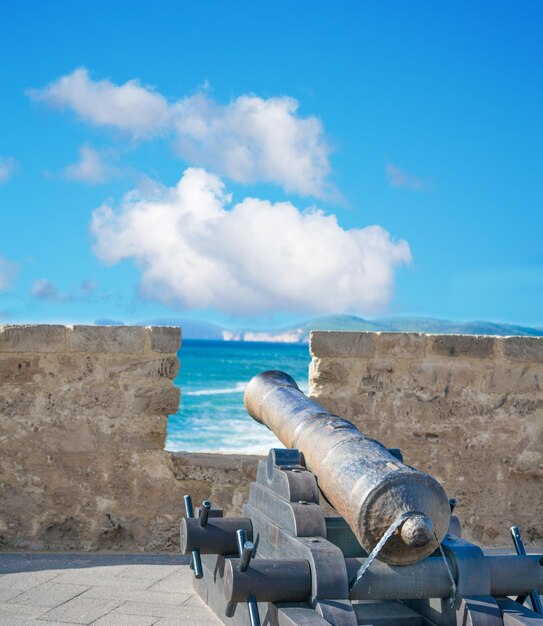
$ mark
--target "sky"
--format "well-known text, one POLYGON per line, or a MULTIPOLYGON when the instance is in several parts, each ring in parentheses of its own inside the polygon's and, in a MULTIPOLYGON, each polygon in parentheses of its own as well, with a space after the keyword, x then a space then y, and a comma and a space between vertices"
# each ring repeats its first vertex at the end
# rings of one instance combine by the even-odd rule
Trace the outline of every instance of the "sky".
POLYGON ((264 3, 229 1, 174 2, 30 1, 16 3, 0 0, 0 323, 92 323, 103 318, 132 324, 159 318, 205 319, 229 326, 273 327, 323 314, 348 313, 364 317, 414 315, 457 320, 484 320, 543 326, 543 290, 543 5, 539 2, 305 1, 264 3))

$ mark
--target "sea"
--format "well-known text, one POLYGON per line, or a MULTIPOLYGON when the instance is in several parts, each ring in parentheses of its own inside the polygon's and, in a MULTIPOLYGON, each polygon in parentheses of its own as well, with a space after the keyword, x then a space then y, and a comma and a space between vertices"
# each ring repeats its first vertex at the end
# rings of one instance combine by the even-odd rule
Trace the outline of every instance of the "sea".
POLYGON ((283 447, 272 432, 252 419, 246 412, 243 402, 243 393, 250 379, 256 374, 272 369, 284 371, 293 377, 304 392, 308 392, 308 369, 310 360, 308 346, 303 344, 271 343, 232 341, 192 340, 183 340, 179 356, 182 368, 174 382, 181 388, 181 399, 178 413, 169 416, 167 434, 166 449, 174 451, 214 452, 227 453, 266 454, 271 447, 283 447))

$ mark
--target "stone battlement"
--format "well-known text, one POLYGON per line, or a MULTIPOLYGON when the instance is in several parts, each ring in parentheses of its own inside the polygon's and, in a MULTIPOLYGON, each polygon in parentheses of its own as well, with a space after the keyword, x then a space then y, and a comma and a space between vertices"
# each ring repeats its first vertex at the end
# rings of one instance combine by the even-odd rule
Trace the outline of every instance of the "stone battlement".
MULTIPOLYGON (((179 368, 177 353, 181 338, 178 327, 0 326, 0 549, 170 551, 178 546, 178 525, 183 512, 183 494, 191 493, 196 503, 208 497, 229 514, 238 514, 255 474, 257 456, 165 452, 167 416, 177 411, 180 391, 172 384, 179 368)), ((458 510, 468 536, 486 545, 509 545, 508 526, 517 523, 528 541, 542 543, 543 513, 541 496, 543 484, 543 339, 524 337, 437 336, 397 333, 313 332, 311 339, 311 392, 314 398, 387 445, 402 448, 406 462, 433 474, 459 502, 458 510)))
POLYGON ((519 526, 528 540, 539 544, 543 542, 543 337, 504 337, 397 333, 313 332, 310 344, 311 355, 310 392, 318 402, 354 423, 364 432, 390 447, 400 447, 407 463, 430 473, 442 483, 449 496, 458 499, 457 511, 467 537, 483 545, 510 545, 508 528, 514 524, 519 526))
POLYGON ((0 522, 0 548, 9 549, 173 550, 178 542, 178 526, 183 510, 183 495, 190 491, 196 500, 210 497, 231 512, 237 510, 257 467, 255 457, 171 453, 164 450, 168 415, 177 412, 180 391, 172 384, 179 367, 177 354, 182 336, 178 327, 116 327, 32 325, 0 327, 0 522))

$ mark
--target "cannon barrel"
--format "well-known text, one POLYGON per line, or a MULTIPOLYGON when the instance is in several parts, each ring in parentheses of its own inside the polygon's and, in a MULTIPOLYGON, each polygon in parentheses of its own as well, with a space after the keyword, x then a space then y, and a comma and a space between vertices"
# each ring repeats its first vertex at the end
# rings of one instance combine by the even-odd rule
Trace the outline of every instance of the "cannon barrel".
POLYGON ((363 434, 350 422, 335 415, 303 394, 291 376, 279 371, 268 371, 253 377, 246 390, 244 400, 248 412, 257 421, 266 425, 287 448, 297 448, 302 452, 307 468, 316 476, 320 490, 333 507, 344 517, 365 550, 370 552, 389 529, 403 514, 406 518, 382 548, 378 556, 380 560, 393 565, 405 565, 417 562, 431 554, 446 534, 450 518, 450 505, 442 486, 429 475, 402 463, 381 444, 363 434))

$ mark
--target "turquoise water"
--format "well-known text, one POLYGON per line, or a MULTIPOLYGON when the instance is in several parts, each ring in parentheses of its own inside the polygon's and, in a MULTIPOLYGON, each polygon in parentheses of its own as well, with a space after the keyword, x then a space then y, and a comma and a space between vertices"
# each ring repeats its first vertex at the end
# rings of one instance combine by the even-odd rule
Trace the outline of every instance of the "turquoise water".
POLYGON ((293 376, 302 390, 307 391, 309 358, 308 345, 247 342, 236 342, 185 340, 179 353, 181 368, 175 382, 181 389, 181 403, 177 414, 169 417, 166 449, 176 451, 227 452, 266 454, 270 447, 282 446, 271 432, 248 416, 243 405, 243 392, 250 379, 260 372, 271 369, 279 369, 293 376))

